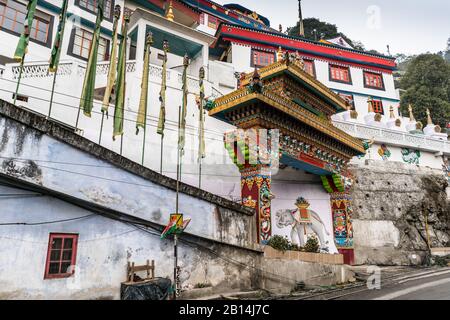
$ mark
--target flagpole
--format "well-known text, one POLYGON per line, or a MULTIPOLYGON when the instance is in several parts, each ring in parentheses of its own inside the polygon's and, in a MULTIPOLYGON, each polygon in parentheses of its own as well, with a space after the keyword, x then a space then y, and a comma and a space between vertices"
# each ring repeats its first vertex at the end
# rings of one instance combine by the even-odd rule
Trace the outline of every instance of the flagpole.
POLYGON ((202 66, 199 71, 199 85, 200 89, 199 104, 198 103, 199 111, 199 148, 198 152, 199 170, 199 189, 201 189, 202 183, 202 160, 204 156, 204 105, 203 107, 205 95, 204 88, 205 69, 202 66))
MULTIPOLYGON (((176 232, 174 235, 174 290, 174 300, 178 299, 177 298, 178 284, 177 280, 178 278, 178 250, 177 246, 178 238, 176 232)), ((176 214, 179 214, 179 195, 180 179, 181 173, 180 154, 181 154, 180 150, 180 146, 178 143, 177 150, 177 169, 176 192, 176 214)), ((181 106, 179 106, 178 129, 178 135, 180 135, 181 125, 181 106)))
POLYGON ((51 93, 49 109, 48 116, 47 118, 50 118, 51 116, 52 106, 53 102, 54 92, 56 80, 57 74, 57 69, 54 73, 52 88, 51 93))
POLYGON ((160 174, 163 174, 163 158, 164 142, 164 135, 161 135, 160 148, 161 149, 160 152, 160 174))
POLYGON ((25 55, 24 55, 21 61, 20 67, 19 76, 18 80, 14 97, 14 105, 16 105, 17 98, 20 84, 23 70, 24 64, 25 55))
POLYGON ((105 115, 103 111, 102 113, 101 124, 99 136, 99 145, 101 145, 102 135, 103 128, 104 124, 104 117, 105 115))

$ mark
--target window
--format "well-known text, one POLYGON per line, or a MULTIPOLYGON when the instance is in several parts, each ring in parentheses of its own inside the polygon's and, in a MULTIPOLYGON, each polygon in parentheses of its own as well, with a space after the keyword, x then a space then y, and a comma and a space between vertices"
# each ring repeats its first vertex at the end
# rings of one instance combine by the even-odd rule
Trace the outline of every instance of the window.
POLYGON ((354 99, 353 95, 349 94, 339 93, 338 94, 341 98, 349 103, 350 107, 352 107, 353 110, 355 106, 354 103, 354 99))
MULTIPOLYGON (((93 33, 83 29, 75 27, 72 31, 68 54, 85 60, 89 59, 89 53, 93 37, 93 33)), ((101 37, 100 38, 98 50, 98 61, 104 61, 109 59, 109 40, 101 37)))
POLYGON ((304 60, 305 72, 306 72, 312 76, 315 77, 315 68, 314 61, 312 60, 304 60))
POLYGON ((340 82, 347 83, 351 84, 351 79, 349 67, 345 67, 333 65, 330 65, 330 80, 340 82))
POLYGON ((275 55, 274 53, 261 51, 253 50, 252 53, 252 57, 251 66, 254 67, 263 67, 271 64, 274 63, 275 59, 275 55))
POLYGON ((369 72, 364 71, 364 83, 365 87, 370 88, 384 90, 384 84, 382 74, 375 73, 369 72))
POLYGON ((74 234, 64 234, 50 233, 49 242, 46 262, 45 275, 44 279, 60 278, 64 278, 72 276, 74 272, 74 268, 76 261, 76 254, 78 238, 78 235, 74 234))
POLYGON ((208 15, 208 27, 212 28, 213 29, 217 29, 219 24, 219 22, 218 18, 215 17, 211 15, 208 15))
MULTIPOLYGON (((12 0, 0 0, 0 29, 1 29, 14 34, 19 35, 23 32, 27 10, 27 6, 25 4, 12 0)), ((36 42, 49 46, 51 45, 51 38, 53 21, 53 17, 40 11, 36 11, 30 32, 30 39, 36 42)))
MULTIPOLYGON (((97 13, 97 10, 98 0, 76 0, 76 5, 87 10, 88 11, 95 14, 97 13)), ((105 0, 104 3, 104 18, 107 19, 111 20, 112 19, 113 11, 113 0, 105 0)))
POLYGON ((373 109, 375 113, 384 114, 383 104, 381 100, 373 100, 372 107, 373 105, 373 109))

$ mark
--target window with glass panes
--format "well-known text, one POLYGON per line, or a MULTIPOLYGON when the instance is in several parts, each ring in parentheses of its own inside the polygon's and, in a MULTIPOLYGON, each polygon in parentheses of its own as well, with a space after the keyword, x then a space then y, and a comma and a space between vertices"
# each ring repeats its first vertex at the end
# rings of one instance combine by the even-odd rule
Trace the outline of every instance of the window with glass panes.
MULTIPOLYGON (((89 52, 93 37, 93 33, 84 29, 79 28, 75 28, 72 32, 73 32, 73 43, 72 41, 73 47, 71 48, 69 46, 69 50, 71 49, 71 54, 86 60, 89 58, 89 52)), ((109 41, 104 38, 100 37, 99 45, 98 50, 98 61, 108 60, 109 41)))
POLYGON ((347 83, 351 83, 350 72, 349 67, 346 67, 334 65, 330 65, 330 80, 335 81, 347 83))
MULTIPOLYGON (((18 35, 20 35, 23 31, 27 10, 27 6, 20 2, 12 0, 0 0, 0 29, 6 30, 18 35)), ((49 43, 50 31, 52 20, 52 16, 36 10, 30 34, 30 38, 40 43, 45 44, 49 43)))
POLYGON ((380 100, 373 100, 372 104, 373 108, 373 110, 375 113, 384 114, 384 110, 382 101, 380 100))
POLYGON ((275 55, 274 53, 261 51, 253 50, 252 53, 252 61, 251 65, 255 67, 263 67, 268 65, 274 63, 275 59, 275 55))
POLYGON ((50 233, 45 272, 45 279, 70 277, 74 272, 74 268, 76 261, 76 253, 77 249, 78 235, 74 234, 68 234, 50 233))
POLYGON ((384 89, 384 86, 382 74, 375 73, 364 71, 364 79, 365 87, 367 87, 377 89, 384 89))
MULTIPOLYGON (((85 9, 93 13, 97 13, 98 0, 77 0, 77 2, 76 2, 80 7, 85 9)), ((107 20, 108 19, 112 18, 112 13, 113 1, 111 0, 105 0, 104 3, 104 16, 107 20)))

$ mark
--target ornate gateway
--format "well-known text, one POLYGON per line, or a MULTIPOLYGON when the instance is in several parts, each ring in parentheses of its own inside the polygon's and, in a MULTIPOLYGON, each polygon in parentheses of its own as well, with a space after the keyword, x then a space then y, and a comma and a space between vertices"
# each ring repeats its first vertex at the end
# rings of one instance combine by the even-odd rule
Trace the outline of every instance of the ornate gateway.
MULTIPOLYGON (((363 154, 365 150, 361 142, 333 126, 330 117, 337 112, 346 110, 348 106, 344 100, 321 83, 304 71, 304 64, 294 56, 286 55, 285 59, 241 77, 241 88, 216 100, 209 112, 210 115, 236 126, 237 130, 225 135, 225 146, 234 162, 241 170, 242 203, 256 209, 259 242, 266 244, 271 235, 271 211, 270 206, 273 196, 270 190, 272 172, 281 165, 293 167, 322 177, 333 182, 328 191, 343 193, 344 189, 347 164, 352 157, 363 154), (342 186, 335 187, 338 180, 342 182, 342 186)), ((351 236, 351 217, 348 210, 344 210, 345 218, 341 212, 338 229, 344 224, 346 238, 351 236)), ((335 238, 339 248, 352 248, 352 241, 341 241, 341 234, 335 238)), ((300 219, 309 220, 302 213, 309 213, 299 204, 300 219)))

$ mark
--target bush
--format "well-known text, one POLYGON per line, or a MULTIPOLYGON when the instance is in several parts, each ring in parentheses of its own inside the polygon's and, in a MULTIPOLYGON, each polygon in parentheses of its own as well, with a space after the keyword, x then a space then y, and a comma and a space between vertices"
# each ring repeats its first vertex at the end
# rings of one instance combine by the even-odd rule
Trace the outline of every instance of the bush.
POLYGON ((277 250, 285 252, 286 251, 290 250, 291 246, 291 245, 288 239, 278 235, 276 235, 271 237, 268 243, 269 246, 277 250))
POLYGON ((320 248, 319 243, 319 242, 316 236, 315 235, 310 237, 309 237, 304 248, 304 249, 306 252, 315 253, 319 253, 320 248))

